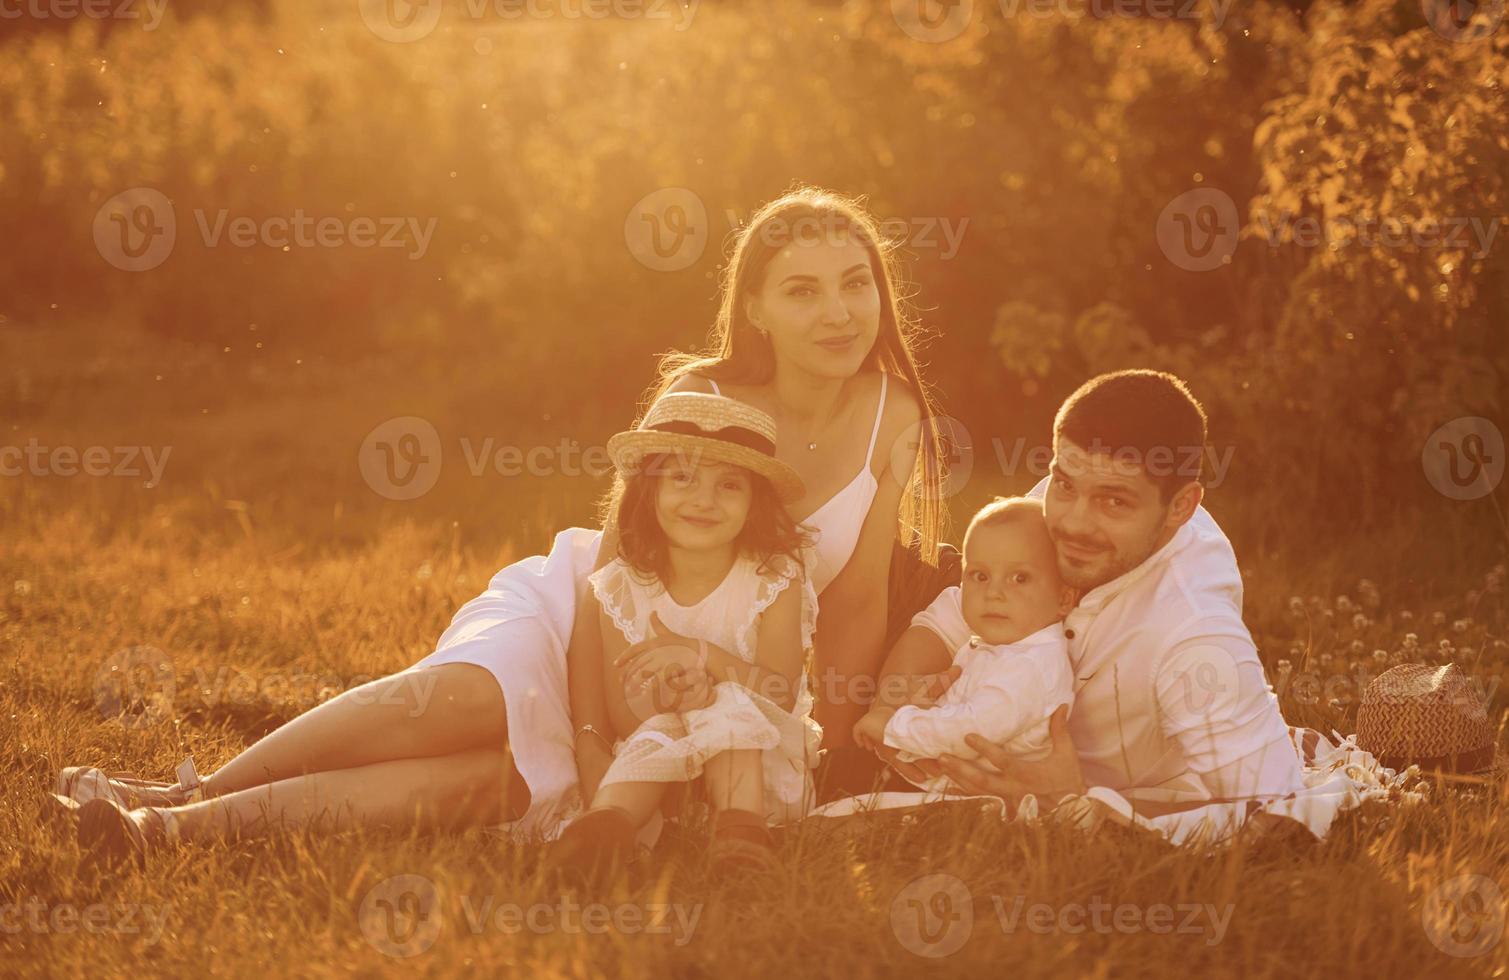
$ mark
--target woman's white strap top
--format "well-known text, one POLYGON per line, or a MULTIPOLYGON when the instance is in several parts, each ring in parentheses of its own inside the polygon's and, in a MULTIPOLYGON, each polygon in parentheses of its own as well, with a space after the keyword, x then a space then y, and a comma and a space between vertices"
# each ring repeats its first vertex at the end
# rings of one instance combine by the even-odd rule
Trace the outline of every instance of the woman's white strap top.
MULTIPOLYGON (((869 511, 879 484, 872 471, 872 459, 885 402, 887 387, 887 373, 882 370, 880 393, 864 464, 849 484, 832 496, 801 523, 816 531, 815 566, 811 572, 815 589, 820 594, 845 566, 854 553, 863 523, 869 511)), ((722 394, 716 382, 706 378, 716 394, 722 394)))

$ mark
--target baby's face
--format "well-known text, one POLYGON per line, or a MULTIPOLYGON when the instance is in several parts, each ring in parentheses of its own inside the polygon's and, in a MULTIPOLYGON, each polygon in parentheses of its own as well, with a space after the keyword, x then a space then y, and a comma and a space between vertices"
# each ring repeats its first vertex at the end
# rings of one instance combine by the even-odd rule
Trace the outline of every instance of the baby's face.
POLYGON ((1057 555, 1042 516, 1026 515, 1003 524, 976 526, 967 535, 963 551, 962 612, 972 632, 991 645, 1014 643, 1062 619, 1069 606, 1057 568, 1057 555))

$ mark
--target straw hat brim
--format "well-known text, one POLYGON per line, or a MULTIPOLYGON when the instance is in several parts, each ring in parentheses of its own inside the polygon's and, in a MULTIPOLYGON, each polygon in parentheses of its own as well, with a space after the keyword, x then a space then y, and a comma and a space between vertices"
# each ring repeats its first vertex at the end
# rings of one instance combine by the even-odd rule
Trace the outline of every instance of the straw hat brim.
POLYGON ((782 503, 788 503, 803 497, 806 491, 802 479, 792 467, 774 457, 751 448, 708 437, 650 430, 635 430, 616 434, 607 441, 607 451, 619 473, 627 475, 637 472, 644 458, 660 453, 677 454, 702 462, 709 461, 725 462, 743 467, 769 479, 782 503))

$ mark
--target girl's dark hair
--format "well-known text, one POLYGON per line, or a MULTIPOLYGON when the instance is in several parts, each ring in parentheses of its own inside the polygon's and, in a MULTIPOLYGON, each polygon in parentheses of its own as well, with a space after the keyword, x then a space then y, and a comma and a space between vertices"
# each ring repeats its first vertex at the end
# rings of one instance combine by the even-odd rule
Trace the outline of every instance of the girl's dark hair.
MULTIPOLYGON (((618 532, 618 555, 636 572, 663 582, 669 572, 668 540, 656 517, 656 499, 659 483, 670 471, 671 453, 646 456, 639 470, 627 477, 619 476, 599 504, 602 526, 615 525, 618 532)), ((750 471, 752 495, 750 508, 743 527, 734 542, 739 552, 757 558, 762 572, 775 557, 785 556, 801 565, 800 549, 812 542, 805 525, 799 526, 790 516, 769 480, 750 471)))

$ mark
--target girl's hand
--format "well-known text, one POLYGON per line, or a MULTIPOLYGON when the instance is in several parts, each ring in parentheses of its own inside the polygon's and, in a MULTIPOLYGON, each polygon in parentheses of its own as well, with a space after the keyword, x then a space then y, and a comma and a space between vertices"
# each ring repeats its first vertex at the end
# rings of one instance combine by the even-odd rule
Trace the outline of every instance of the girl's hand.
POLYGON ((647 639, 629 647, 613 663, 621 670, 626 699, 635 715, 642 721, 655 714, 682 711, 706 706, 712 702, 713 679, 707 669, 706 657, 699 649, 699 641, 675 633, 668 629, 656 614, 652 613, 650 625, 652 633, 647 639))

